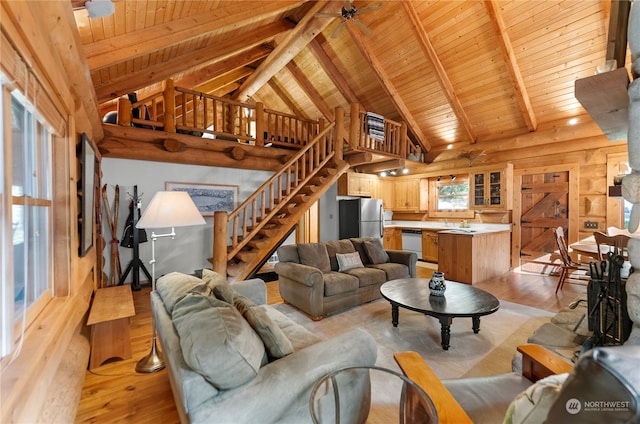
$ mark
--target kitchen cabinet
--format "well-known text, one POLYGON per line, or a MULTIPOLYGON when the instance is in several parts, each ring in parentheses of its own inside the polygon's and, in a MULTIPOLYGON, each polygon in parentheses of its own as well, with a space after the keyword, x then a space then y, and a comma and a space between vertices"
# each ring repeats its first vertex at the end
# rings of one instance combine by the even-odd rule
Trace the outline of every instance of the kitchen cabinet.
POLYGON ((427 210, 427 195, 428 185, 426 179, 416 177, 412 178, 395 179, 393 190, 394 198, 392 210, 397 211, 418 212, 427 210))
POLYGON ((500 209, 511 210, 513 201, 513 192, 512 188, 513 182, 513 164, 508 164, 499 168, 485 169, 474 171, 470 174, 470 206, 474 209, 500 209))
POLYGON ((504 231, 480 232, 443 231, 438 234, 438 270, 444 273, 447 280, 473 284, 493 277, 497 277, 510 270, 510 260, 511 230, 504 231))
POLYGON ((395 181, 385 178, 377 178, 377 179, 374 185, 375 189, 374 194, 376 195, 373 197, 382 199, 383 203, 383 208, 386 210, 393 210, 395 203, 395 197, 394 193, 395 187, 395 181))
POLYGON ((367 174, 348 172, 342 175, 338 180, 338 195, 347 196, 372 197, 372 187, 375 183, 375 176, 367 174))
POLYGON ((397 228, 385 228, 383 234, 383 244, 385 249, 396 250, 401 250, 402 246, 401 229, 397 228))
POLYGON ((438 230, 428 230, 422 229, 422 258, 424 261, 436 263, 438 262, 438 230))

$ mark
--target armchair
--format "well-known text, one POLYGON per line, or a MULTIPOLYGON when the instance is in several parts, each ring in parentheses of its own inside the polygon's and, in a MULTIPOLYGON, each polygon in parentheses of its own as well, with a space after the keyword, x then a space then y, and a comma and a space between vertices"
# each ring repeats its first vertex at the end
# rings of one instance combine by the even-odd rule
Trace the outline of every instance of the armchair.
POLYGON ((398 352, 393 356, 406 376, 422 387, 434 403, 441 423, 490 423, 501 422, 507 417, 506 422, 532 422, 564 423, 568 422, 597 423, 637 422, 640 418, 640 375, 635 368, 640 356, 640 346, 632 345, 596 348, 584 354, 574 367, 553 353, 538 345, 525 345, 517 347, 523 358, 523 375, 512 373, 494 376, 440 380, 424 360, 416 352, 398 352), (514 411, 519 408, 516 395, 524 391, 528 392, 526 413, 514 411), (544 393, 543 381, 534 385, 534 381, 555 379, 552 391, 544 393), (567 377, 556 375, 571 372, 567 377), (533 399, 540 403, 531 405, 533 399))

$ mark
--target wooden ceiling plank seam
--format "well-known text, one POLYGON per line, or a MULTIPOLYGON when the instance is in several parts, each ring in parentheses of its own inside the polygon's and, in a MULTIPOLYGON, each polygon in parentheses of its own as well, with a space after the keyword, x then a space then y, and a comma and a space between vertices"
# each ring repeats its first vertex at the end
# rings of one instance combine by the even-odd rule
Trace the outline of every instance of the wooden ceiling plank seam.
POLYGON ((325 118, 331 122, 333 122, 335 116, 329 105, 324 100, 322 96, 303 72, 293 60, 287 63, 286 68, 297 82, 300 87, 320 111, 325 118))
POLYGON ((266 17, 275 15, 298 4, 285 1, 279 2, 260 2, 253 7, 238 8, 236 4, 225 6, 231 13, 222 13, 225 11, 219 9, 200 16, 192 16, 175 21, 168 24, 163 24, 129 33, 109 39, 85 45, 85 50, 90 70, 94 70, 141 55, 176 44, 183 43, 190 39, 200 37, 205 33, 214 31, 219 32, 256 21, 258 17, 266 17))
POLYGON ((316 59, 321 66, 335 85, 344 98, 349 103, 356 103, 361 104, 356 93, 352 90, 350 86, 333 62, 326 53, 318 41, 320 34, 309 44, 310 49, 316 59))
POLYGON ((420 46, 431 62, 434 69, 442 86, 443 91, 456 115, 462 124, 470 140, 475 143, 477 137, 473 131, 473 127, 455 91, 455 89, 448 76, 441 62, 417 13, 417 12, 409 0, 402 0, 405 12, 409 16, 414 32, 418 38, 420 46))
POLYGON ((233 56, 270 40, 277 33, 288 30, 290 26, 284 22, 276 22, 247 33, 213 46, 192 52, 188 54, 147 68, 135 75, 125 74, 102 85, 95 85, 96 94, 100 103, 146 86, 152 81, 160 81, 171 77, 175 74, 185 70, 196 69, 221 62, 233 56))
POLYGON ((320 12, 325 12, 332 13, 337 12, 338 5, 332 2, 324 1, 316 1, 312 6, 298 23, 279 43, 271 54, 263 61, 252 75, 245 80, 240 89, 233 94, 233 99, 243 102, 257 91, 301 51, 318 34, 330 23, 332 19, 324 18, 316 18, 315 15, 320 12))
POLYGON ((382 66, 369 45, 361 34, 357 31, 352 29, 352 25, 346 25, 346 30, 358 48, 369 64, 380 83, 385 90, 398 111, 407 125, 409 130, 416 138, 422 149, 427 152, 432 148, 431 144, 421 129, 419 125, 402 99, 399 93, 387 76, 382 66))

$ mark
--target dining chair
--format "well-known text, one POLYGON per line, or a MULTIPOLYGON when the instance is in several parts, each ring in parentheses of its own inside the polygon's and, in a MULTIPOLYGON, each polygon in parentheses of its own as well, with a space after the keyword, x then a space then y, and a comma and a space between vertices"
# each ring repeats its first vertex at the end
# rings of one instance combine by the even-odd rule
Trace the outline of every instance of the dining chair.
POLYGON ((599 231, 593 233, 595 241, 597 245, 600 260, 608 260, 608 253, 613 251, 612 247, 618 250, 621 255, 626 256, 627 247, 630 239, 630 235, 623 234, 609 235, 599 231))
POLYGON ((559 251, 562 262, 560 274, 557 286, 555 291, 556 295, 559 289, 560 290, 564 284, 565 280, 572 271, 589 271, 588 265, 574 260, 570 257, 568 245, 565 239, 563 227, 557 227, 554 232, 555 238, 559 251))

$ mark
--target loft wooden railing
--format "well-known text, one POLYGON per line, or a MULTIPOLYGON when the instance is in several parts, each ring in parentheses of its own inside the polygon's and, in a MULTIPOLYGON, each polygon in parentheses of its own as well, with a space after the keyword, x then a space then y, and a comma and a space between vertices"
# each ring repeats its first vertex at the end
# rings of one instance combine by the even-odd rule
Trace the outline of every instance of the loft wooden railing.
POLYGON ((268 180, 231 213, 224 211, 214 212, 213 270, 220 273, 226 274, 227 262, 237 254, 262 228, 272 218, 281 213, 279 207, 290 203, 300 190, 323 167, 333 158, 338 161, 342 160, 342 141, 344 137, 343 123, 344 113, 341 108, 336 108, 336 121, 321 129, 320 133, 303 147, 283 165, 281 169, 268 180), (231 227, 231 235, 227 234, 231 227))
MULTIPOLYGON (((163 82, 163 91, 139 100, 134 103, 125 98, 118 99, 118 124, 125 126, 137 125, 146 128, 197 135, 210 134, 219 139, 260 146, 272 144, 277 147, 300 149, 319 134, 322 120, 316 121, 277 111, 265 109, 262 103, 246 104, 223 98, 174 86, 172 79, 163 82), (139 117, 134 117, 134 111, 138 113, 139 117)), ((406 158, 410 150, 406 125, 385 118, 384 127, 385 138, 382 142, 369 137, 365 114, 357 104, 351 104, 347 147, 353 150, 370 152, 396 158, 406 158)))

